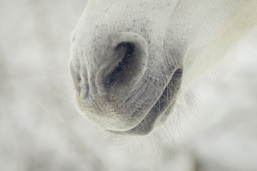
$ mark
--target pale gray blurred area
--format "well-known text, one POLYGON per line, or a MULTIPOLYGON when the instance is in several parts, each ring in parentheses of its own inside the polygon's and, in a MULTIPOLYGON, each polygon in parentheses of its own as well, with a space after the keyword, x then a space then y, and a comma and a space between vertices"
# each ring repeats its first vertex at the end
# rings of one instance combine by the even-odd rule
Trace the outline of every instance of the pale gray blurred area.
POLYGON ((58 0, 54 1, 48 0, 0 0, 0 171, 150 171, 162 170, 187 171, 257 171, 257 32, 255 31, 232 50, 220 67, 210 71, 189 89, 189 107, 181 109, 178 117, 173 117, 163 126, 147 137, 140 137, 124 138, 108 134, 98 129, 81 116, 75 109, 73 99, 73 88, 68 71, 70 40, 70 34, 86 4, 86 0, 58 0))

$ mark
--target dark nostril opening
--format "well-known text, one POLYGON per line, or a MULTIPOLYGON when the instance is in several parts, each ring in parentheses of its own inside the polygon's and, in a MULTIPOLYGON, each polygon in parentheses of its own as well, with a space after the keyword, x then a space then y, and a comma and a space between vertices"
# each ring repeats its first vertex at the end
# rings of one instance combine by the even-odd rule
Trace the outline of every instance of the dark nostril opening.
POLYGON ((130 42, 122 42, 117 45, 114 50, 114 55, 117 56, 118 60, 109 68, 109 73, 106 78, 104 83, 106 87, 111 87, 115 85, 122 85, 127 84, 130 79, 132 78, 136 71, 137 66, 139 62, 138 56, 140 55, 138 50, 135 44, 130 42))
POLYGON ((129 32, 121 32, 116 35, 110 36, 110 40, 108 48, 106 52, 108 52, 106 58, 108 60, 99 70, 96 80, 100 88, 100 85, 107 92, 112 95, 113 99, 115 97, 119 97, 124 93, 128 92, 134 89, 135 85, 142 81, 141 79, 145 73, 148 65, 148 45, 146 40, 140 35, 135 33, 129 32))

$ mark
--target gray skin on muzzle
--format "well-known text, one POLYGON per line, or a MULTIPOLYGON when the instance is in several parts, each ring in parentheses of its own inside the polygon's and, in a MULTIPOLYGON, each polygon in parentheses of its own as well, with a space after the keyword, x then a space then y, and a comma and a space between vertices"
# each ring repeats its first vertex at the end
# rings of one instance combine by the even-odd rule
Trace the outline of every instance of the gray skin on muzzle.
MULTIPOLYGON (((167 33, 167 19, 161 15, 153 20, 151 15, 134 16, 132 11, 122 11, 123 16, 128 17, 121 19, 112 15, 100 15, 101 11, 86 9, 74 31, 71 53, 70 69, 74 84, 76 93, 76 101, 79 111, 101 128, 108 131, 119 134, 125 134, 144 135, 149 133, 158 122, 163 122, 171 111, 173 107, 179 92, 183 71, 182 61, 183 51, 176 41, 166 41, 167 33)), ((147 11, 140 9, 142 14, 147 11)))

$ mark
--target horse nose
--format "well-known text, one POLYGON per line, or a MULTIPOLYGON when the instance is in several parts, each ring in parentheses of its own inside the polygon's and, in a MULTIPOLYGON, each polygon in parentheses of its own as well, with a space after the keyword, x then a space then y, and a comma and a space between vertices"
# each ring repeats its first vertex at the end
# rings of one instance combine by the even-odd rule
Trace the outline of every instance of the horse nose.
POLYGON ((116 35, 111 38, 111 45, 109 51, 109 56, 107 64, 101 72, 101 74, 97 78, 97 83, 103 86, 106 92, 118 93, 122 93, 122 92, 131 90, 135 84, 139 82, 144 74, 147 67, 148 55, 148 47, 147 42, 141 35, 134 33, 128 32, 124 33, 125 32, 116 35))

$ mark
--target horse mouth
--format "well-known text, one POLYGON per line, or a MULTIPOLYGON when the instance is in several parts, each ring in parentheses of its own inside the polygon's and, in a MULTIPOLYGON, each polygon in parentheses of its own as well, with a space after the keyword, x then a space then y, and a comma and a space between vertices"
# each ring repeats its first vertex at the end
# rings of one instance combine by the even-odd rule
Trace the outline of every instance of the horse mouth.
POLYGON ((146 135, 150 133, 153 129, 157 122, 163 122, 167 118, 169 114, 172 110, 175 104, 180 89, 182 78, 183 73, 183 69, 177 69, 174 73, 171 79, 168 83, 163 92, 159 98, 155 103, 148 113, 145 117, 138 125, 131 129, 126 131, 112 131, 106 130, 108 131, 115 134, 124 135, 146 135))

